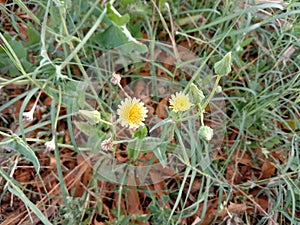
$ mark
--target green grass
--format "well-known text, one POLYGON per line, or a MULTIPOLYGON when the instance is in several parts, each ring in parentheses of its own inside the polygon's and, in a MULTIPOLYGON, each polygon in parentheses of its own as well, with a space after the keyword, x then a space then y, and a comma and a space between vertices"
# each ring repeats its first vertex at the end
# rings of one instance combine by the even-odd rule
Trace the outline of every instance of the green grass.
MULTIPOLYGON (((232 220, 239 220, 246 224, 300 224, 300 161, 299 157, 300 105, 299 53, 300 45, 300 4, 293 0, 280 3, 243 4, 239 1, 168 1, 169 10, 164 1, 151 2, 125 0, 111 2, 111 6, 100 1, 86 1, 76 0, 71 2, 49 1, 15 2, 0 6, 1 13, 0 84, 1 89, 0 112, 1 157, 8 160, 5 165, 0 163, 0 204, 9 207, 7 196, 21 199, 26 207, 19 206, 24 215, 21 219, 17 217, 9 224, 21 224, 32 220, 36 223, 40 220, 46 224, 94 224, 98 221, 110 224, 136 224, 143 222, 150 224, 191 224, 197 220, 205 224, 233 224, 232 220), (120 86, 131 96, 142 98, 148 108, 149 116, 145 123, 148 130, 130 131, 121 127, 117 120, 117 108, 126 96, 119 86, 114 85, 110 80, 114 71, 120 73, 122 78, 120 86), (206 96, 199 106, 195 103, 194 109, 177 115, 168 106, 168 100, 177 90, 189 93, 191 84, 195 84, 206 96), (209 102, 204 118, 204 124, 213 128, 215 135, 209 143, 199 137, 198 130, 202 124, 199 115, 199 107, 206 105, 205 101, 209 102), (215 74, 214 65, 228 53, 232 53, 231 73, 221 77, 215 74), (34 122, 25 121, 22 114, 29 111, 37 99, 37 107, 34 111, 34 122), (106 139, 112 140, 114 151, 101 152, 101 143, 106 139), (157 162, 172 168, 171 175, 158 166, 157 162), (44 144, 53 138, 55 145, 47 151, 44 144), (79 110, 94 111, 94 115, 78 115, 79 110), (33 174, 24 180, 18 178, 28 170, 33 174), (219 93, 214 94, 218 79, 223 90, 219 93), (22 32, 21 27, 26 27, 28 38, 22 32), (18 10, 27 14, 25 18, 18 10)), ((13 219, 3 212, 5 219, 13 219)))

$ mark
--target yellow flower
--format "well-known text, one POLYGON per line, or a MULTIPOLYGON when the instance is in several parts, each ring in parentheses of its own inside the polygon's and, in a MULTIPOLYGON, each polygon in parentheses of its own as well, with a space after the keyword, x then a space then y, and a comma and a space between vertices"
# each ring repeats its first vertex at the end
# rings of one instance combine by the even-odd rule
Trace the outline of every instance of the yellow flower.
POLYGON ((121 103, 118 107, 117 113, 122 126, 128 126, 131 128, 137 128, 144 125, 143 121, 144 121, 147 116, 148 111, 143 102, 140 102, 140 100, 135 98, 128 97, 123 101, 121 103))
POLYGON ((185 111, 189 109, 192 105, 188 96, 189 95, 185 95, 182 91, 180 92, 178 92, 172 95, 171 96, 170 100, 169 98, 170 108, 172 108, 174 112, 183 111, 185 111))

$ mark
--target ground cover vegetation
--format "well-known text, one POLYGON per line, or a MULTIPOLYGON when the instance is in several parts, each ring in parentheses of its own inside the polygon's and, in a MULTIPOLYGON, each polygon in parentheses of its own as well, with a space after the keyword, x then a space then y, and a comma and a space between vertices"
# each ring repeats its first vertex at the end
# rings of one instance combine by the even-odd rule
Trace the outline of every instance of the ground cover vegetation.
POLYGON ((113 1, 89 0, 9 1, 2 0, 0 4, 0 185, 0 223, 4 225, 25 224, 190 224, 300 224, 300 161, 299 157, 300 125, 300 4, 297 0, 251 1, 206 1, 127 0, 113 1))

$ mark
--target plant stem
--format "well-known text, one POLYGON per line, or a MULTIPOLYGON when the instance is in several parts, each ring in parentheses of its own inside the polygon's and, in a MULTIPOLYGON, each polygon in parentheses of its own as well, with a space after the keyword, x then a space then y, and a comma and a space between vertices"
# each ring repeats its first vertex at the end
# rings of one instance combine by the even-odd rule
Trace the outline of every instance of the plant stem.
POLYGON ((222 76, 217 75, 217 77, 212 90, 209 96, 206 100, 202 107, 204 109, 205 111, 205 109, 213 97, 215 93, 219 82, 222 76))

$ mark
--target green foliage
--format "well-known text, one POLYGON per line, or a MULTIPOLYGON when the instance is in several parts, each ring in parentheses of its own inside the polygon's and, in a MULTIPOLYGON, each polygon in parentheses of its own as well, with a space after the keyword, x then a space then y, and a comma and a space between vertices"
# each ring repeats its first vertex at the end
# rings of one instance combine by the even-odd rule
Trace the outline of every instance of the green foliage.
MULTIPOLYGON (((61 219, 61 223, 58 221, 56 221, 63 225, 70 225, 78 223, 78 220, 79 222, 81 218, 83 213, 85 212, 84 207, 82 200, 83 199, 78 198, 68 197, 68 201, 67 204, 61 205, 60 210, 61 219)), ((82 224, 87 224, 90 222, 90 218, 85 221, 82 221, 81 225, 82 224)))
POLYGON ((146 126, 143 126, 139 128, 134 132, 133 136, 139 138, 143 138, 147 136, 148 132, 148 130, 146 126))
MULTIPOLYGON (((10 136, 7 141, 8 142, 7 147, 16 151, 23 155, 23 156, 33 164, 35 169, 38 174, 40 169, 40 165, 39 161, 34 152, 28 145, 27 143, 26 143, 19 137, 15 134, 14 134, 10 136)), ((5 141, 6 140, 2 141, 5 142, 5 141)))
MULTIPOLYGON (((224 206, 230 215, 230 203, 246 202, 248 209, 258 206, 248 199, 263 200, 268 199, 267 215, 241 213, 240 217, 248 224, 267 224, 278 215, 278 224, 299 224, 300 201, 299 178, 299 119, 300 111, 299 36, 300 32, 299 3, 294 1, 278 3, 253 4, 249 2, 245 5, 238 1, 197 1, 169 1, 170 14, 167 9, 165 0, 149 2, 128 0, 114 1, 101 6, 100 1, 51 1, 30 3, 19 1, 1 7, 2 16, 12 25, 9 34, 4 26, 7 22, 1 24, 0 73, 0 88, 24 86, 26 91, 18 96, 12 96, 0 107, 0 111, 10 108, 15 109, 16 102, 23 100, 18 119, 11 117, 9 123, 19 125, 18 132, 1 131, 6 138, 1 141, 0 145, 9 147, 32 163, 36 173, 40 176, 40 163, 35 153, 44 148, 43 143, 51 137, 57 137, 61 121, 68 120, 70 143, 58 142, 55 150, 57 179, 63 200, 54 218, 48 218, 26 195, 28 190, 10 176, 19 162, 9 154, 15 166, 1 167, 0 173, 7 185, 0 200, 7 190, 21 199, 30 210, 45 224, 91 224, 95 200, 111 201, 109 206, 118 207, 110 210, 115 219, 107 224, 135 224, 131 221, 148 222, 152 224, 177 224, 186 219, 191 224, 196 216, 203 221, 210 212, 212 201, 216 204, 211 224, 225 222, 218 219, 218 213, 224 206), (161 106, 169 96, 160 93, 173 86, 184 88, 198 108, 173 117, 167 105, 163 109, 167 112, 149 130, 144 126, 133 132, 119 126, 114 116, 122 91, 110 82, 111 74, 122 66, 122 85, 132 81, 137 81, 146 74, 151 83, 145 85, 151 99, 151 107, 161 106), (141 155, 153 152, 153 157, 165 168, 169 157, 180 163, 175 177, 163 180, 163 186, 168 190, 143 190, 143 210, 147 208, 149 215, 129 214, 123 212, 123 201, 130 197, 123 193, 127 179, 121 181, 117 173, 128 175, 124 171, 129 168, 116 160, 126 151, 130 166, 138 164, 141 155), (73 198, 68 191, 65 174, 73 173, 60 161, 63 154, 61 147, 74 150, 71 155, 90 153, 86 161, 95 163, 93 170, 92 187, 85 187, 83 195, 91 198, 73 198), (40 90, 44 93, 37 105, 43 105, 47 94, 52 100, 51 106, 47 105, 42 119, 25 126, 22 115, 26 107, 40 90), (202 137, 209 139, 214 135, 216 143, 200 142, 198 136, 202 121, 197 120, 203 109, 203 121, 213 126, 219 125, 225 127, 224 138, 215 130, 207 129, 202 137), (114 145, 123 147, 106 158, 98 158, 103 140, 111 138, 114 145), (187 46, 197 57, 193 59, 174 61, 179 45, 187 46), (168 41, 175 38, 168 49, 164 44, 160 50, 153 41, 146 45, 136 38, 146 37, 150 40, 168 41), (119 181, 111 190, 99 189, 98 183, 100 179, 107 181, 119 181), (128 64, 124 56, 146 57, 147 63, 128 64), (165 47, 167 54, 162 56, 175 63, 171 66, 156 61, 165 47), (86 143, 85 148, 77 145, 75 131, 84 135, 86 143), (222 98, 226 104, 226 109, 220 113, 226 119, 219 118, 216 111, 222 107, 216 103, 222 98), (28 41, 18 33, 20 24, 27 27, 28 41), (192 73, 183 76, 177 75, 182 64, 192 73), (264 165, 272 165, 273 173, 268 177, 264 171, 264 165), (20 17, 13 6, 25 12, 30 19, 20 17), (43 130, 41 137, 31 138, 35 130, 43 130), (120 51, 122 57, 115 57, 112 50, 120 51), (171 85, 160 87, 164 79, 171 85), (217 85, 221 85, 222 91, 216 94, 217 85), (251 176, 247 175, 241 168, 248 170, 251 176), (157 2, 158 9, 154 7, 153 2, 157 2), (240 194, 239 189, 244 191, 246 195, 240 194), (30 11, 35 5, 38 10, 30 11), (73 120, 76 114, 80 120, 73 120), (113 202, 119 193, 117 203, 113 202), (150 136, 157 131, 156 137, 150 136)), ((55 197, 45 189, 45 195, 51 202, 55 197)), ((154 162, 143 160, 148 165, 154 162)), ((30 190, 39 196, 40 192, 30 190)), ((106 213, 102 208, 98 213, 106 213)))
POLYGON ((126 14, 122 16, 118 13, 114 7, 109 3, 105 6, 107 7, 107 13, 109 19, 111 19, 109 20, 115 24, 115 25, 120 26, 126 25, 129 21, 130 18, 128 14, 126 14))
MULTIPOLYGON (((32 70, 33 66, 29 61, 26 49, 24 47, 23 43, 20 41, 15 40, 10 36, 8 34, 4 34, 5 39, 6 39, 9 44, 14 50, 18 59, 19 59, 26 71, 30 70, 28 71, 32 70)), ((0 65, 1 70, 0 68, 1 73, 6 73, 12 77, 14 77, 18 76, 19 72, 19 70, 10 57, 6 53, 4 46, 0 46, 0 54, 1 58, 0 65)))
POLYGON ((128 52, 135 51, 144 52, 147 50, 146 46, 136 41, 136 40, 131 34, 125 25, 130 21, 129 13, 122 16, 119 13, 111 4, 106 4, 107 12, 108 22, 107 26, 109 26, 102 32, 98 34, 92 38, 97 44, 107 49, 125 46, 124 52, 128 52))

